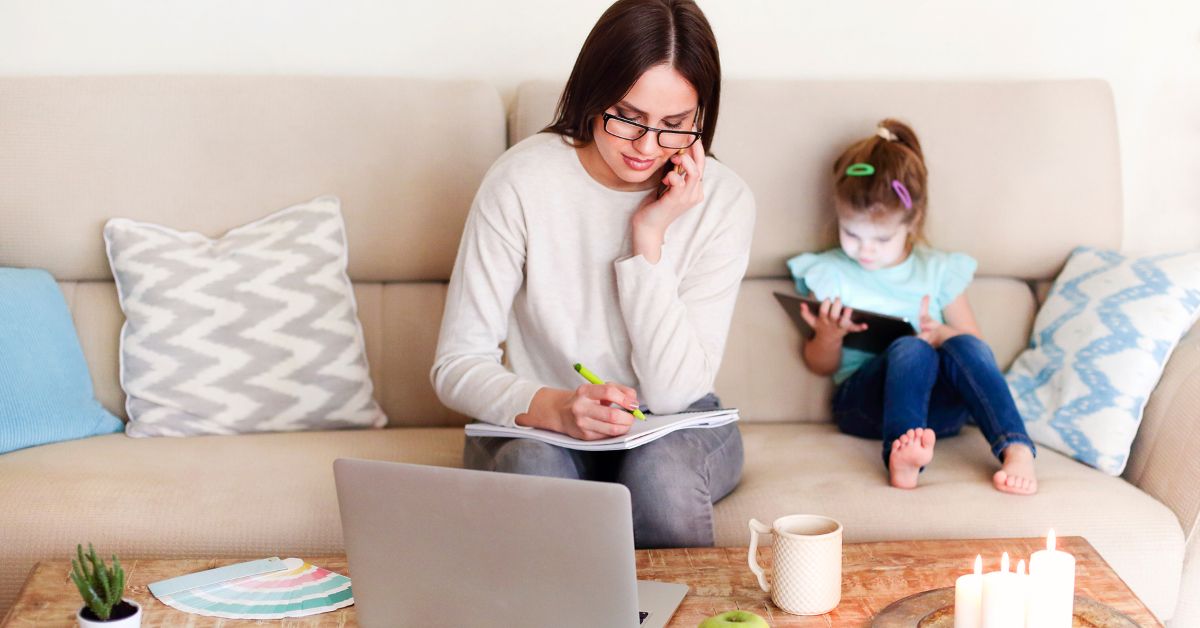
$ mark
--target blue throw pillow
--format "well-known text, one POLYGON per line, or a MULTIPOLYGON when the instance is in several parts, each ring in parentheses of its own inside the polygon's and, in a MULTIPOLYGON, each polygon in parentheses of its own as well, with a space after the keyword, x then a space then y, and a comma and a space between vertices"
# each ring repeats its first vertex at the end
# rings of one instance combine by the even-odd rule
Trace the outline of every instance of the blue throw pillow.
POLYGON ((104 409, 94 397, 92 382, 67 305, 53 277, 43 270, 0 268, 0 454, 42 444, 123 431, 122 421, 104 409))
POLYGON ((1114 252, 1082 247, 1073 252, 1037 315, 1029 347, 1016 359, 1006 378, 1032 440, 1115 476, 1123 472, 1147 402, 1181 336, 1195 324, 1200 313, 1200 252, 1133 257, 1114 252))

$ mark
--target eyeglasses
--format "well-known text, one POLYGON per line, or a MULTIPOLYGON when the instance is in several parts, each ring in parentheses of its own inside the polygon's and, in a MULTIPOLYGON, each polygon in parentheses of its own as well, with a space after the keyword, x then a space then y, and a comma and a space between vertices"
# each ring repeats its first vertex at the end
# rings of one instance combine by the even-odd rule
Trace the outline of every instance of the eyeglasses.
POLYGON ((604 130, 609 134, 618 138, 632 141, 640 139, 648 132, 656 132, 658 145, 664 148, 677 150, 687 148, 701 138, 701 132, 695 131, 669 130, 655 128, 647 126, 617 115, 605 112, 603 116, 604 130))

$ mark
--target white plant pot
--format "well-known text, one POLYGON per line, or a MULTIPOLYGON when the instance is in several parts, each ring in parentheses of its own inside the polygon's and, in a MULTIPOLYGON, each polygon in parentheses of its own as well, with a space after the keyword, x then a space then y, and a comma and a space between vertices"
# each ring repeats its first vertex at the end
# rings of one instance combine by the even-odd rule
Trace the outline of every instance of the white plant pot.
POLYGON ((118 620, 100 621, 96 621, 87 619, 83 616, 83 612, 86 606, 80 609, 77 613, 77 619, 79 628, 140 628, 142 615, 142 609, 135 601, 123 597, 123 601, 135 607, 136 611, 133 615, 118 620))

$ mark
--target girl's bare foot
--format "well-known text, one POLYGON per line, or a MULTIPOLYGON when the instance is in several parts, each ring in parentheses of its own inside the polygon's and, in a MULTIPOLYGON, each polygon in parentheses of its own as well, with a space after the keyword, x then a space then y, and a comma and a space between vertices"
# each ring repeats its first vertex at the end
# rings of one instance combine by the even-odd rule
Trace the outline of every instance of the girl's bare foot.
POLYGON ((1002 453, 1003 459, 1002 469, 996 472, 993 477, 993 483, 999 491, 1028 496, 1037 492, 1037 482, 1035 472, 1034 457, 1031 449, 1027 445, 1016 444, 1008 446, 1002 453))
POLYGON ((893 442, 889 460, 890 484, 895 487, 909 489, 917 486, 920 469, 932 460, 936 437, 933 430, 924 428, 909 429, 893 442))

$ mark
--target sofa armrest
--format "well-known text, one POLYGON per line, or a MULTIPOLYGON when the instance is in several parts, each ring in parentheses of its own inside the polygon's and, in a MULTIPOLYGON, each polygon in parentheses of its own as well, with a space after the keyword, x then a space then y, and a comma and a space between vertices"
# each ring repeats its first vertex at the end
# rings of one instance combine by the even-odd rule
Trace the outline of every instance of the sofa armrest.
POLYGON ((1200 324, 1196 324, 1182 339, 1169 360, 1158 385, 1149 398, 1124 476, 1129 481, 1171 508, 1179 518, 1189 542, 1197 527, 1197 519, 1200 514, 1200 491, 1195 490, 1200 483, 1200 414, 1200 324))
POLYGON ((1172 355, 1155 390, 1149 398, 1124 476, 1127 480, 1170 508, 1178 517, 1186 539, 1183 578, 1179 597, 1180 603, 1171 625, 1200 626, 1200 489, 1200 406, 1200 324, 1196 324, 1182 339, 1172 355))

